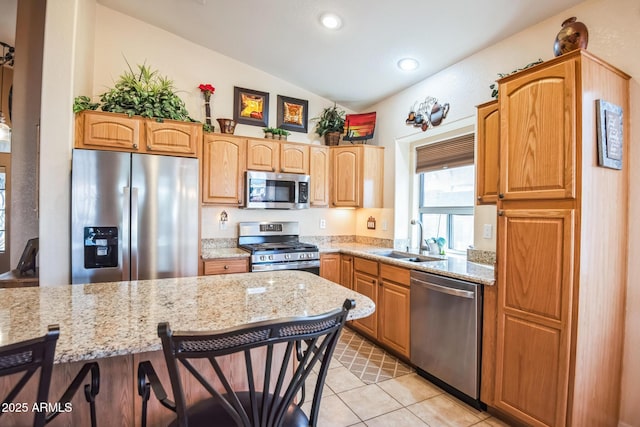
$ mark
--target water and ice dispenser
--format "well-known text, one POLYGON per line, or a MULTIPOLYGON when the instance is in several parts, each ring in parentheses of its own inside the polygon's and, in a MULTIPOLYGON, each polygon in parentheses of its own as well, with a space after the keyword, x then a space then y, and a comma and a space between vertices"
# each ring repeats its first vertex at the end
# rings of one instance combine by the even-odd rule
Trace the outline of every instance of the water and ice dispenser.
POLYGON ((84 227, 84 268, 89 269, 112 267, 118 267, 118 227, 84 227))

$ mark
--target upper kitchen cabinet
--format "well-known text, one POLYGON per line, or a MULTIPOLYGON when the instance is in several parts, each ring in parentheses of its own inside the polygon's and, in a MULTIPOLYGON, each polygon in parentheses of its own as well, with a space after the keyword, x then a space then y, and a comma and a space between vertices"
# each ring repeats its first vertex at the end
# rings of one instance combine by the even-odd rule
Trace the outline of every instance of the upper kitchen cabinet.
POLYGON ((552 61, 529 70, 506 77, 499 81, 499 113, 501 126, 500 139, 500 174, 499 197, 506 200, 529 199, 563 199, 574 198, 576 194, 576 133, 575 128, 579 118, 579 81, 575 78, 580 65, 578 56, 573 55, 560 61, 552 61))
POLYGON ((251 170, 270 172, 279 172, 279 160, 280 142, 264 138, 266 139, 249 139, 247 144, 247 162, 246 169, 251 170))
POLYGON ((330 162, 329 147, 325 146, 313 145, 310 149, 310 204, 314 207, 327 207, 329 204, 329 184, 330 162))
POLYGON ((225 134, 210 134, 204 135, 202 162, 202 202, 205 203, 235 206, 242 206, 244 197, 244 174, 246 170, 246 161, 247 139, 236 137, 225 134))
POLYGON ((280 148, 280 172, 287 173, 309 174, 310 169, 309 158, 310 148, 308 144, 285 143, 281 143, 280 148))
POLYGON ((122 151, 190 157, 198 157, 198 147, 202 137, 202 126, 198 123, 184 122, 169 120, 158 121, 136 116, 132 117, 122 114, 87 110, 77 114, 75 121, 75 147, 79 148, 118 151, 122 151))
POLYGON ((267 139, 249 139, 247 151, 247 169, 251 170, 282 173, 288 173, 309 174, 309 144, 284 143, 267 139))
POLYGON ((477 158, 476 171, 477 193, 477 204, 495 204, 498 197, 498 180, 500 128, 498 101, 494 101, 477 106, 477 129, 476 136, 477 158))
POLYGON ((361 145, 345 146, 331 147, 332 161, 332 207, 352 207, 375 208, 382 207, 383 202, 384 162, 384 147, 361 145))
POLYGON ((153 119, 145 119, 145 129, 146 151, 150 154, 163 154, 177 156, 198 157, 198 148, 202 139, 202 125, 199 123, 183 122, 166 120, 159 122, 153 119))

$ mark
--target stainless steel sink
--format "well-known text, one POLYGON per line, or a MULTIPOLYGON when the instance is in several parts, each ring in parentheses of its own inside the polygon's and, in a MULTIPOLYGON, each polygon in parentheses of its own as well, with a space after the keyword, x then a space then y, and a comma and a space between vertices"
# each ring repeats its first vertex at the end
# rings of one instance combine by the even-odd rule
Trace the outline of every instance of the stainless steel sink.
POLYGON ((384 251, 373 251, 369 253, 376 255, 405 261, 414 262, 440 261, 443 259, 440 258, 421 255, 417 255, 412 253, 398 251, 392 250, 388 250, 384 251))

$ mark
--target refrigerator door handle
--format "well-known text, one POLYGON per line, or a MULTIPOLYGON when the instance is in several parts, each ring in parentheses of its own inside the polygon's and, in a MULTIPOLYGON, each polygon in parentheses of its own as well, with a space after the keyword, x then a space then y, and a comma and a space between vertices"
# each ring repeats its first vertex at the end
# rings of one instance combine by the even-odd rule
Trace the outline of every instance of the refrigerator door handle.
POLYGON ((130 222, 129 220, 130 216, 130 208, 131 204, 130 195, 130 188, 126 185, 123 189, 123 200, 122 207, 123 205, 122 220, 122 228, 123 232, 121 238, 123 240, 122 247, 122 280, 125 281, 130 280, 129 274, 130 272, 130 249, 129 240, 130 232, 129 228, 130 222))
POLYGON ((138 243, 139 220, 138 215, 138 187, 131 187, 131 237, 130 241, 131 253, 131 275, 130 280, 138 280, 138 260, 139 262, 138 243))

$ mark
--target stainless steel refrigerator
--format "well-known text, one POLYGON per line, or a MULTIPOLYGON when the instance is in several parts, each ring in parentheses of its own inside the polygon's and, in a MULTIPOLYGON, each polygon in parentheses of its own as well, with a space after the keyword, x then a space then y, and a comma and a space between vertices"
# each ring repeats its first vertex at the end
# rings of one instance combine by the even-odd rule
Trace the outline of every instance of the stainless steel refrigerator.
POLYGON ((72 284, 84 283, 197 276, 199 235, 198 230, 198 159, 105 151, 74 149, 72 163, 71 250, 71 268, 72 284))

